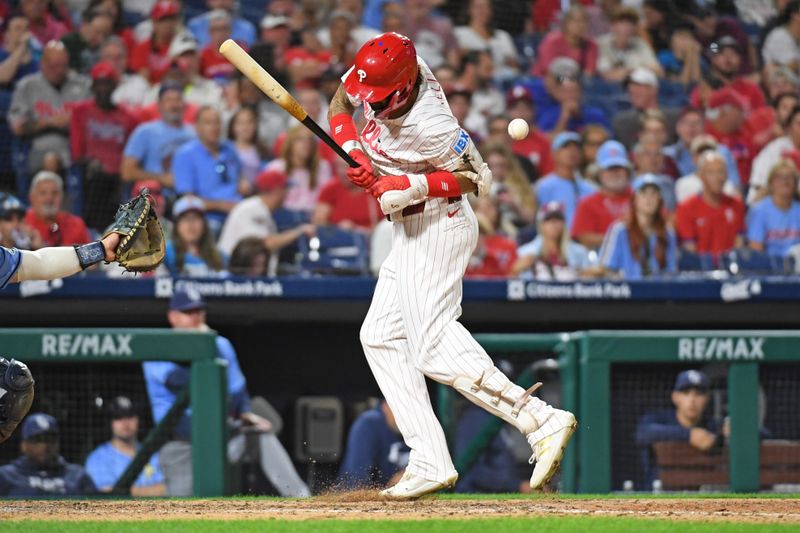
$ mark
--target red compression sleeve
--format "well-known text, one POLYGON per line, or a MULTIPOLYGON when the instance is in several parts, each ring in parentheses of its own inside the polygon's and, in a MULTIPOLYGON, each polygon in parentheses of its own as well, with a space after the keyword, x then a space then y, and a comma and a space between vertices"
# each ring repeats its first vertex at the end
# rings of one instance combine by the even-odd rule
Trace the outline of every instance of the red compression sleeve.
POLYGON ((437 171, 426 175, 428 186, 428 197, 452 197, 461 195, 461 188, 455 176, 451 172, 445 171, 437 171))
POLYGON ((330 128, 333 139, 348 153, 352 150, 360 147, 358 143, 358 135, 352 115, 345 113, 340 113, 331 117, 330 124, 330 128))

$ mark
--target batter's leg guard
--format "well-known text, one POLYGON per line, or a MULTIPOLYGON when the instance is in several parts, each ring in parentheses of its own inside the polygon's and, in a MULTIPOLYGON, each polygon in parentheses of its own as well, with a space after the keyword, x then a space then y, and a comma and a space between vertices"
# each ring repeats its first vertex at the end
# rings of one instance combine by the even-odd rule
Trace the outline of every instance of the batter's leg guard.
POLYGON ((525 391, 508 379, 500 370, 493 366, 487 369, 476 379, 471 379, 465 376, 459 376, 453 381, 452 386, 473 403, 507 422, 518 429, 524 436, 536 431, 540 426, 534 415, 533 410, 529 408, 524 408, 529 401, 536 400, 545 406, 547 405, 530 395, 542 385, 538 382, 525 391))

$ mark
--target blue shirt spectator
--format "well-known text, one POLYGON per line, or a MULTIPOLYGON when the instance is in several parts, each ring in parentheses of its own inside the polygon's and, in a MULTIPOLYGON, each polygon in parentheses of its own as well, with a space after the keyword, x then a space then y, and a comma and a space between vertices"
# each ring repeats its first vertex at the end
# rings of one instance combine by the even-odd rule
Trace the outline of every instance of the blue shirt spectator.
POLYGON ((183 86, 176 82, 163 82, 158 91, 158 108, 162 119, 140 124, 132 133, 125 146, 120 173, 124 181, 129 182, 155 180, 169 187, 173 181, 170 175, 172 157, 177 149, 185 143, 194 138, 194 131, 192 127, 182 123, 185 106, 183 98, 183 86))
POLYGON ((22 440, 21 447, 23 455, 16 460, 0 468, 0 496, 11 497, 79 496, 96 494, 96 487, 87 473, 80 465, 68 463, 59 454, 59 430, 57 422, 52 416, 42 413, 36 413, 28 416, 22 424, 21 435, 22 440))
MULTIPOLYGON (((231 34, 230 38, 249 47, 253 45, 256 41, 257 37, 255 26, 247 20, 239 17, 231 17, 231 34)), ((210 39, 209 30, 209 20, 213 11, 208 11, 189 20, 187 26, 197 41, 200 49, 208 44, 210 39)))
POLYGON ((762 251, 774 256, 785 256, 790 248, 794 245, 800 243, 800 203, 795 198, 799 176, 797 168, 791 160, 785 159, 778 162, 770 172, 768 179, 768 187, 769 195, 751 207, 748 215, 747 230, 747 237, 751 248, 762 251))
MULTIPOLYGON (((173 362, 154 361, 143 363, 143 371, 154 422, 158 423, 167 413, 181 390, 189 383, 189 368, 173 362)), ((239 365, 236 352, 230 341, 225 337, 217 336, 216 341, 218 356, 227 362, 228 405, 232 415, 237 418, 243 414, 251 412, 250 399, 245 378, 239 365)), ((205 322, 205 311, 206 305, 201 295, 194 290, 179 290, 173 295, 168 316, 173 329, 207 331, 208 327, 205 322)), ((175 431, 177 436, 188 439, 190 435, 190 422, 191 410, 187 409, 184 416, 175 431)))
POLYGON ((405 444, 396 426, 393 415, 385 401, 378 406, 363 413, 355 420, 349 432, 345 454, 339 469, 339 480, 344 488, 363 488, 374 485, 385 487, 392 477, 407 466, 410 450, 405 444))
MULTIPOLYGON (((110 417, 111 440, 102 444, 92 451, 87 458, 85 467, 96 486, 102 492, 110 492, 130 464, 140 447, 138 442, 139 418, 132 401, 127 396, 118 396, 109 401, 107 410, 110 417)), ((154 453, 131 487, 131 495, 136 496, 160 496, 165 494, 164 480, 158 465, 158 456, 154 453)))
MULTIPOLYGON (((695 173, 697 169, 689 147, 679 141, 674 144, 664 147, 664 154, 672 159, 676 164, 680 175, 683 176, 695 173)), ((741 180, 737 165, 729 148, 724 145, 717 144, 715 150, 719 152, 723 157, 726 166, 728 181, 734 185, 739 189, 741 188, 741 180)))
MULTIPOLYGON (((466 472, 461 472, 455 488, 456 493, 512 493, 519 492, 521 487, 529 484, 527 479, 521 480, 516 470, 515 460, 502 434, 502 429, 491 441, 466 472)), ((454 450, 454 456, 459 457, 469 449, 473 441, 488 423, 494 420, 493 416, 477 406, 468 405, 461 416, 456 431, 454 450)))

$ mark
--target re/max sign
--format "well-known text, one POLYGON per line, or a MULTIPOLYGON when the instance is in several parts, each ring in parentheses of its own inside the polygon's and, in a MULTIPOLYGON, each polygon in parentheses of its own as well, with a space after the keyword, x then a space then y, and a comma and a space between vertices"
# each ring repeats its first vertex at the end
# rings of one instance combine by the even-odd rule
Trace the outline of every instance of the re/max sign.
POLYGON ((130 343, 134 337, 129 334, 44 334, 42 338, 42 354, 47 357, 91 356, 96 357, 131 357, 133 353, 130 343))
POLYGON ((711 360, 763 360, 765 356, 764 349, 765 337, 746 337, 742 338, 724 337, 694 337, 692 338, 680 338, 678 342, 678 356, 680 360, 704 361, 711 360))

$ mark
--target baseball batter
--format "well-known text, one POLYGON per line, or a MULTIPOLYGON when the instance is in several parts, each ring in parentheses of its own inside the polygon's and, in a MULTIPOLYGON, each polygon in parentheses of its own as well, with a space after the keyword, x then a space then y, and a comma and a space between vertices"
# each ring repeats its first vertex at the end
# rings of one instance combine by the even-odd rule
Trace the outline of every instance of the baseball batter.
POLYGON ((360 339, 372 372, 396 418, 397 424, 411 452, 408 466, 400 482, 380 494, 389 499, 411 499, 453 485, 458 477, 448 450, 444 433, 433 411, 424 376, 454 387, 471 401, 518 428, 532 445, 534 467, 530 485, 538 490, 555 474, 567 443, 578 424, 571 413, 553 408, 531 394, 536 386, 526 391, 513 383, 493 365, 492 360, 458 320, 461 314, 462 279, 478 235, 476 217, 463 195, 474 191, 481 196, 488 194, 493 177, 469 137, 453 117, 443 91, 425 63, 417 55, 410 38, 388 32, 369 40, 357 53, 354 66, 346 73, 329 109, 330 128, 334 138, 360 166, 348 171, 348 178, 380 200, 383 211, 394 221, 392 250, 381 269, 372 303, 361 329, 360 339), (359 136, 351 113, 362 104, 367 122, 359 136))

